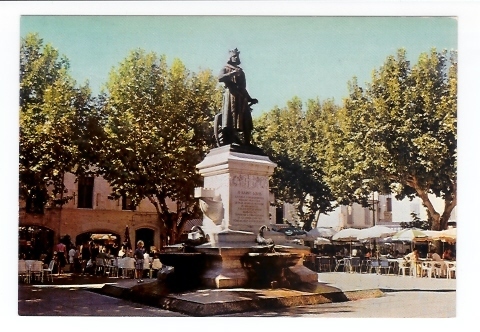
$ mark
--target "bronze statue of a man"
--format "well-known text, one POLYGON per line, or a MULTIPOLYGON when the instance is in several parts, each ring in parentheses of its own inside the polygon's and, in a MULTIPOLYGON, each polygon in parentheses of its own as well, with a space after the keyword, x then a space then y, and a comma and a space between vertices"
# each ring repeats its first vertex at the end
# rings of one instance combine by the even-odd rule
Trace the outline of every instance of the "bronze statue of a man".
POLYGON ((236 47, 235 49, 229 51, 229 59, 226 65, 224 66, 219 75, 219 82, 223 82, 226 88, 223 98, 221 129, 222 135, 222 142, 219 142, 220 145, 224 145, 234 143, 250 145, 251 133, 253 126, 250 106, 259 102, 250 96, 246 89, 246 80, 244 72, 239 66, 241 62, 239 55, 240 53, 236 47), (237 135, 242 132, 244 140, 242 143, 237 135))

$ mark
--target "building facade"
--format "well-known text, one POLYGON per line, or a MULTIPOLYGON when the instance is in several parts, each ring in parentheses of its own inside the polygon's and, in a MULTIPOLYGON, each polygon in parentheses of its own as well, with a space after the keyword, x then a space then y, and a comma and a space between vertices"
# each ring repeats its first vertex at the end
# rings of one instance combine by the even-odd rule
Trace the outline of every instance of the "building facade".
MULTIPOLYGON (((376 225, 383 225, 400 230, 400 222, 407 222, 412 221, 411 213, 415 213, 421 220, 427 220, 427 216, 426 209, 423 205, 421 199, 416 197, 412 200, 408 199, 398 200, 390 195, 375 195, 369 207, 363 207, 357 203, 350 206, 341 206, 336 209, 327 215, 323 214, 318 217, 317 227, 331 227, 338 231, 344 228, 358 228, 358 229, 370 227, 376 225), (374 205, 375 209, 371 209, 374 205)), ((439 198, 429 195, 430 200, 439 213, 443 213, 443 201, 439 198)), ((456 208, 454 208, 450 217, 450 222, 456 224, 456 208)))
MULTIPOLYGON (((128 197, 123 197, 119 199, 109 199, 111 189, 107 181, 101 177, 88 177, 76 179, 75 175, 66 173, 64 181, 67 190, 66 195, 74 197, 61 207, 46 207, 43 215, 25 213, 25 203, 21 201, 19 208, 19 238, 20 252, 22 247, 37 246, 36 251, 50 250, 62 237, 69 235, 73 243, 80 244, 89 239, 92 234, 103 234, 110 235, 119 245, 125 240, 127 225, 130 239, 133 244, 140 239, 144 241, 147 247, 154 246, 160 248, 160 229, 155 208, 146 198, 138 206, 134 207, 128 197)), ((168 204, 171 211, 176 212, 176 203, 170 200, 168 204)))

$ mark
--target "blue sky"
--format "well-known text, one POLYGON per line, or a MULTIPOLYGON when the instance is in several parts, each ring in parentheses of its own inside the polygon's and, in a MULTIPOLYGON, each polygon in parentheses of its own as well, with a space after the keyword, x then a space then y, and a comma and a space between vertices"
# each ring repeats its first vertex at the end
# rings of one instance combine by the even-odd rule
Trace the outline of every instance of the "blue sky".
POLYGON ((457 49, 457 20, 452 17, 346 17, 304 16, 300 17, 274 16, 67 16, 24 16, 20 19, 20 33, 22 37, 31 32, 39 33, 46 43, 50 43, 70 60, 72 75, 80 85, 88 79, 95 95, 108 79, 108 72, 126 57, 131 50, 138 48, 166 55, 169 62, 175 58, 182 60, 188 69, 195 72, 201 69, 211 69, 216 76, 226 61, 229 49, 237 47, 241 52, 242 66, 246 72, 248 89, 251 95, 260 101, 254 108, 255 114, 272 109, 276 105, 282 107, 294 96, 298 96, 304 101, 310 98, 328 99, 333 97, 338 104, 347 93, 347 83, 355 75, 361 85, 370 80, 372 70, 381 66, 388 55, 394 55, 399 48, 405 48, 411 61, 415 62, 421 52, 427 52, 433 47, 439 49, 457 49))

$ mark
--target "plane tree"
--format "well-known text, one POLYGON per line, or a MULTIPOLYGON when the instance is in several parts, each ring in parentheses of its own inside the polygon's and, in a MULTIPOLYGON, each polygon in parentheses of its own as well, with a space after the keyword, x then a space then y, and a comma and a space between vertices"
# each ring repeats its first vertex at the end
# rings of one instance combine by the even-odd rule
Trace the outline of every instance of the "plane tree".
POLYGON ((397 199, 420 197, 432 222, 432 229, 437 230, 445 229, 453 209, 457 203, 457 56, 455 51, 438 51, 434 49, 420 55, 416 64, 410 65, 404 49, 400 49, 395 56, 389 56, 381 67, 373 72, 371 81, 363 89, 354 78, 349 84, 349 95, 344 101, 336 116, 331 118, 325 133, 327 145, 325 150, 318 150, 318 153, 325 153, 326 161, 326 181, 339 203, 347 203, 358 202, 366 206, 372 191, 384 193, 394 193, 397 199), (444 204, 443 213, 437 211, 431 201, 432 195, 443 199, 444 204))
POLYGON ((112 189, 111 198, 128 197, 136 205, 146 198, 156 209, 160 231, 161 245, 174 242, 177 236, 177 228, 181 228, 186 219, 180 217, 193 212, 197 202, 193 196, 195 187, 202 184, 201 176, 196 172, 196 165, 202 160, 208 149, 214 145, 212 123, 214 114, 218 111, 221 100, 221 95, 216 78, 207 69, 196 73, 190 73, 179 59, 174 59, 172 64, 168 66, 166 57, 138 49, 132 51, 118 66, 112 69, 107 84, 106 100, 102 112, 104 116, 105 140, 102 147, 102 158, 100 164, 101 174, 109 183, 112 189), (176 208, 172 207, 170 201, 176 202, 176 208))
POLYGON ((29 34, 21 40, 20 53, 19 134, 19 197, 25 204, 26 211, 30 213, 43 213, 47 204, 54 206, 63 204, 71 198, 66 191, 63 181, 63 175, 68 172, 79 174, 88 170, 95 161, 95 141, 98 137, 98 114, 88 84, 78 87, 69 73, 69 60, 50 44, 45 44, 38 34, 29 34))
POLYGON ((325 174, 323 170, 324 163, 323 155, 315 152, 315 146, 323 146, 322 128, 326 122, 321 120, 336 109, 332 100, 321 103, 317 100, 309 100, 306 104, 306 110, 303 109, 302 101, 296 97, 288 101, 286 107, 282 108, 277 107, 256 119, 254 127, 254 139, 256 144, 264 150, 277 165, 271 179, 271 191, 275 194, 276 205, 279 206, 285 202, 293 204, 299 220, 303 223, 303 229, 310 230, 319 213, 326 213, 333 209, 333 197, 324 179, 325 174))

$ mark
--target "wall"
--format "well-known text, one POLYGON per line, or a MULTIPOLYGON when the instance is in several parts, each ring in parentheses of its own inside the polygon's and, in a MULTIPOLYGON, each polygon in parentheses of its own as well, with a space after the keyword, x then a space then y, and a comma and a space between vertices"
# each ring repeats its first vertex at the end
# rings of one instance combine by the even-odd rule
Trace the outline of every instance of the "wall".
MULTIPOLYGON (((78 187, 73 174, 65 174, 65 184, 67 191, 66 195, 71 195, 75 197, 61 208, 47 208, 44 215, 35 215, 24 213, 23 202, 19 202, 20 207, 19 220, 19 226, 41 226, 49 228, 55 232, 55 242, 57 242, 61 236, 68 234, 74 242, 77 235, 87 232, 95 232, 99 231, 118 234, 123 242, 126 227, 128 224, 131 241, 135 241, 135 231, 141 228, 148 228, 154 230, 154 246, 160 247, 159 227, 155 208, 146 198, 137 206, 135 211, 127 210, 122 210, 121 199, 117 200, 111 200, 107 198, 110 193, 110 187, 107 181, 100 177, 96 177, 94 181, 93 208, 91 209, 77 208, 78 198, 78 187)), ((171 211, 176 211, 176 203, 170 200, 167 203, 171 211)))

